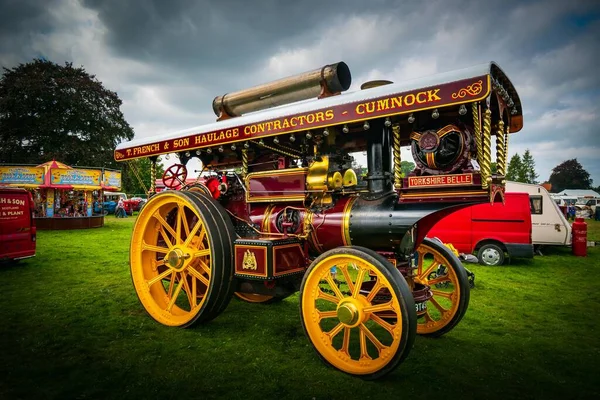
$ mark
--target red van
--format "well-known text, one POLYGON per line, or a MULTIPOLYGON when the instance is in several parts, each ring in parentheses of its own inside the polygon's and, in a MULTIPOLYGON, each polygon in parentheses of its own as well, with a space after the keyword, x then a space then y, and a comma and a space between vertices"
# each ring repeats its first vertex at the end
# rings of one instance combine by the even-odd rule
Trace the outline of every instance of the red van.
POLYGON ((17 260, 35 256, 36 250, 36 229, 34 217, 34 202, 31 194, 24 189, 4 187, 0 187, 0 261, 13 260, 17 260))
POLYGON ((455 212, 439 221, 428 233, 427 237, 437 237, 445 243, 451 243, 460 253, 471 254, 476 254, 481 264, 488 265, 503 265, 505 258, 505 252, 510 257, 533 257, 531 208, 529 195, 525 193, 505 193, 505 205, 500 202, 495 202, 493 206, 488 203, 471 206, 455 212))

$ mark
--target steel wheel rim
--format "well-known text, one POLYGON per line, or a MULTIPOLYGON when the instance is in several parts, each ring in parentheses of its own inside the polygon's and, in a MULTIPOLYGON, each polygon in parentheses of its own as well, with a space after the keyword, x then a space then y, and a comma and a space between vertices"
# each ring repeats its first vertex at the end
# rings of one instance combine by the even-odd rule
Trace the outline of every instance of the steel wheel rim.
POLYGON ((181 326, 190 323, 203 307, 212 282, 212 253, 210 240, 204 219, 194 204, 185 198, 171 193, 154 197, 148 202, 137 218, 133 233, 130 253, 131 273, 136 292, 145 309, 155 320, 170 326, 181 326))
POLYGON ((371 263, 359 257, 345 254, 338 254, 323 259, 309 274, 305 283, 305 291, 302 295, 302 315, 306 331, 318 353, 335 367, 345 372, 357 375, 365 375, 378 372, 392 361, 400 346, 403 327, 401 309, 398 298, 389 280, 371 263), (344 294, 337 286, 329 272, 334 265, 337 269, 340 281, 345 282, 352 295, 344 294), (377 278, 370 293, 362 294, 360 288, 364 285, 364 279, 369 277, 369 271, 377 278), (383 293, 387 289, 388 301, 380 304, 374 303, 375 295, 383 293), (380 318, 377 313, 396 314, 396 318, 380 318), (359 267, 354 277, 350 270, 351 266, 359 267), (323 325, 324 320, 328 320, 327 325, 334 327, 330 330, 323 325), (333 295, 325 292, 321 289, 334 291, 333 295), (356 282, 363 282, 360 286, 356 282))
POLYGON ((482 259, 486 264, 491 265, 496 265, 499 263, 500 259, 500 255, 497 249, 491 248, 486 248, 482 253, 482 259))
POLYGON ((448 325, 451 322, 458 311, 460 302, 460 294, 458 277, 455 270, 451 267, 445 257, 438 251, 422 243, 417 250, 418 260, 415 282, 429 286, 433 295, 427 302, 427 310, 423 313, 418 313, 417 318, 417 334, 427 334, 436 332, 448 325), (426 263, 425 258, 428 254, 433 255, 433 260, 430 264, 426 263), (440 267, 445 267, 441 275, 437 275, 440 267))

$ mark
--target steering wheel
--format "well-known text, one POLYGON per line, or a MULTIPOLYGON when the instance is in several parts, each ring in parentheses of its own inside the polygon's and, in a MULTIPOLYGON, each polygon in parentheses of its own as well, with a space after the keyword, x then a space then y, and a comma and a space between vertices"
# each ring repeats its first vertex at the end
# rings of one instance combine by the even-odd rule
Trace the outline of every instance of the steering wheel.
POLYGON ((163 175, 162 180, 163 184, 170 189, 174 189, 181 185, 181 186, 185 185, 185 181, 187 177, 187 171, 186 167, 182 164, 174 164, 165 171, 163 175))

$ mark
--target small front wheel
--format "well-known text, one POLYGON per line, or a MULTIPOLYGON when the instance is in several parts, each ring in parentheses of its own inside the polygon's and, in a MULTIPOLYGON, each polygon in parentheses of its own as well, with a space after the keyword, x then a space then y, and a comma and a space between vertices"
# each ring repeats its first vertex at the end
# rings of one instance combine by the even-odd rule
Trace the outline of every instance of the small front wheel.
POLYGON ((438 337, 453 329, 460 321, 467 311, 470 297, 470 285, 466 270, 456 255, 447 246, 426 237, 416 251, 418 259, 415 279, 415 283, 428 288, 432 295, 420 309, 418 313, 418 319, 417 334, 424 336, 438 337))
POLYGON ((368 379, 376 379, 393 371, 409 353, 416 335, 416 315, 415 306, 409 286, 400 273, 388 260, 371 250, 357 246, 336 248, 325 252, 313 262, 303 278, 299 299, 303 328, 317 353, 324 362, 346 373, 368 379))

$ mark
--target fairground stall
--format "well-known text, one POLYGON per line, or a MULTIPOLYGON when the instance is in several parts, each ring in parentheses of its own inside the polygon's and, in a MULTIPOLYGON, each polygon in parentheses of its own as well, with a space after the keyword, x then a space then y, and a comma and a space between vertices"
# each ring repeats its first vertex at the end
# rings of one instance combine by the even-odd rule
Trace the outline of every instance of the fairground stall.
POLYGON ((37 166, 27 165, 0 165, 0 185, 19 187, 27 189, 32 193, 35 204, 34 214, 36 221, 37 228, 41 230, 51 230, 74 229, 101 227, 104 223, 104 213, 94 213, 94 202, 102 203, 103 191, 107 190, 112 191, 121 189, 121 172, 114 170, 106 170, 102 168, 75 168, 53 160, 37 166))

